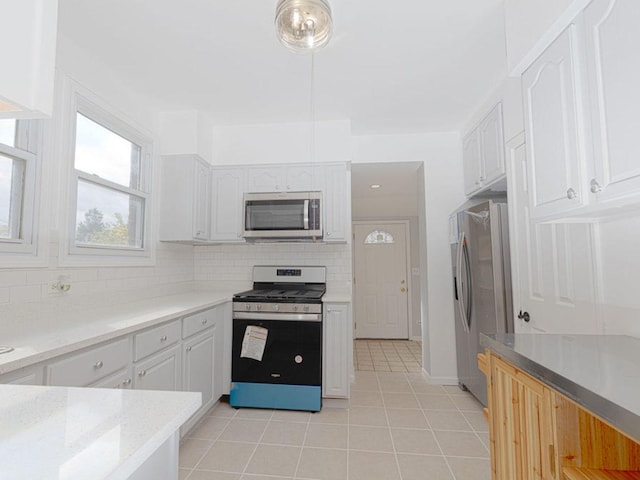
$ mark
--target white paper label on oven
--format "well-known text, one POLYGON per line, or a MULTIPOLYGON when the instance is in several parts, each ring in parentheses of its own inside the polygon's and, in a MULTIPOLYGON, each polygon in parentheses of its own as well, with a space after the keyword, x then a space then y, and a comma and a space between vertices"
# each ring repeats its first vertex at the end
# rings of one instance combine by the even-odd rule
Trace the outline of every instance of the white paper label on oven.
POLYGON ((250 358, 258 361, 262 361, 268 333, 268 329, 258 326, 250 325, 246 327, 244 335, 240 357, 243 358, 250 358))

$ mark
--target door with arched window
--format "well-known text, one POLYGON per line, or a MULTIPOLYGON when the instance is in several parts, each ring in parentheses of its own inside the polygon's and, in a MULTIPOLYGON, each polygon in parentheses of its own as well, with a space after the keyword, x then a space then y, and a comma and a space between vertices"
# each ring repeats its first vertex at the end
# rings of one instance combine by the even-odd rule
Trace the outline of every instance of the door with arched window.
POLYGON ((368 223, 356 222, 354 226, 354 265, 355 283, 354 287, 355 309, 355 338, 374 338, 407 339, 409 331, 408 326, 407 229, 407 224, 403 222, 393 223, 368 223))

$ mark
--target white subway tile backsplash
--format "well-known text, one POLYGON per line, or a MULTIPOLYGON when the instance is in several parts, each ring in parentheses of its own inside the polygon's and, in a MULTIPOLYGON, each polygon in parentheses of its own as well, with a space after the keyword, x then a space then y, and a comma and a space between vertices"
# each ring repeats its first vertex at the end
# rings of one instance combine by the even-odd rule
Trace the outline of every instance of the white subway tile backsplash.
POLYGON ((25 271, 13 270, 5 270, 0 272, 0 287, 8 287, 16 285, 25 285, 27 276, 25 271))
POLYGON ((41 291, 42 290, 40 285, 21 285, 11 287, 10 292, 10 300, 12 303, 27 302, 35 302, 41 300, 42 296, 41 291))

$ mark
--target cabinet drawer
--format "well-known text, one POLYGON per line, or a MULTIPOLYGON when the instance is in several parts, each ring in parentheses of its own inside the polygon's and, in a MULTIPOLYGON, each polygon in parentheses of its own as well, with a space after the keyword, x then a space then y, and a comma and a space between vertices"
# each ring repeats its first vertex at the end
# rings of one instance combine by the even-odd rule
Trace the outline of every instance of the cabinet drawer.
POLYGON ((137 361, 152 354, 161 350, 166 347, 175 344, 180 338, 180 322, 177 320, 167 324, 161 325, 152 329, 135 335, 134 340, 134 361, 137 361))
POLYGON ((93 383, 109 374, 126 367, 130 363, 129 339, 125 338, 64 359, 47 366, 47 384, 62 386, 84 386, 93 383))
POLYGON ((183 339, 202 331, 208 328, 212 327, 216 324, 218 307, 191 315, 183 318, 183 339))

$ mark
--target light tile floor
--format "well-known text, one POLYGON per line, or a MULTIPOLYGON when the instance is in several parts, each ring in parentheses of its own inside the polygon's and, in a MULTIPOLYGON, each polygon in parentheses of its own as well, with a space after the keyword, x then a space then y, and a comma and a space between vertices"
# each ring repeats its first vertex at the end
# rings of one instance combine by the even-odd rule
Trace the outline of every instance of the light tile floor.
POLYGON ((421 372, 421 351, 422 347, 420 342, 401 340, 377 340, 359 339, 354 341, 354 363, 357 370, 364 371, 421 372))
POLYGON ((180 480, 475 480, 489 480, 490 474, 487 425, 482 415, 481 406, 473 397, 455 387, 434 386, 426 382, 420 373, 357 371, 351 394, 350 408, 324 408, 318 413, 246 409, 233 410, 228 404, 219 404, 182 445, 180 451, 180 480))

